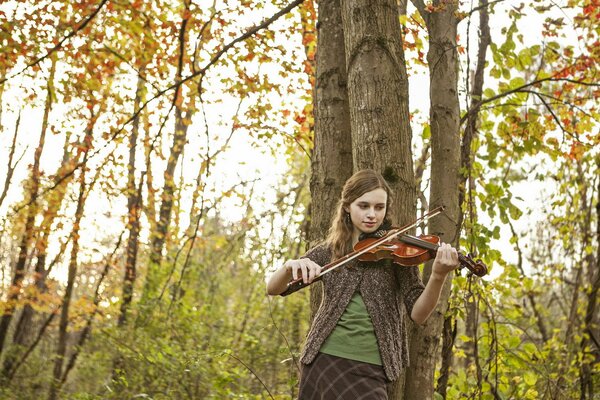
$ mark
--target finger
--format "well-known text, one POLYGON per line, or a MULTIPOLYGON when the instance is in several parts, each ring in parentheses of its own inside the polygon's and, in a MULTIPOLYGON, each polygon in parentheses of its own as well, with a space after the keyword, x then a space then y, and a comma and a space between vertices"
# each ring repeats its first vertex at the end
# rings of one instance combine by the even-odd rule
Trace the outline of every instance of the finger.
POLYGON ((304 264, 301 265, 301 270, 302 278, 304 283, 308 283, 307 281, 308 275, 307 270, 307 266, 304 264))
POLYGON ((322 267, 321 266, 317 264, 316 273, 316 277, 317 277, 321 274, 322 270, 322 267))
POLYGON ((296 265, 294 264, 291 265, 292 275, 292 279, 295 280, 298 278, 298 270, 296 265))
POLYGON ((449 246, 445 243, 441 243, 440 247, 439 247, 437 256, 439 257, 439 261, 444 262, 446 261, 447 257, 447 250, 448 252, 447 246, 449 246))
POLYGON ((309 283, 313 281, 315 277, 316 273, 316 269, 314 265, 311 265, 309 269, 308 270, 309 275, 308 276, 308 281, 309 283))
POLYGON ((459 262, 459 260, 458 251, 454 248, 452 248, 451 251, 451 258, 453 262, 453 265, 458 266, 459 262))
POLYGON ((446 244, 444 254, 444 259, 445 263, 449 266, 455 266, 457 263, 454 257, 456 251, 450 244, 446 244))
POLYGON ((444 257, 446 261, 450 262, 452 258, 452 254, 451 256, 452 250, 452 246, 451 246, 448 244, 447 243, 444 247, 444 257))

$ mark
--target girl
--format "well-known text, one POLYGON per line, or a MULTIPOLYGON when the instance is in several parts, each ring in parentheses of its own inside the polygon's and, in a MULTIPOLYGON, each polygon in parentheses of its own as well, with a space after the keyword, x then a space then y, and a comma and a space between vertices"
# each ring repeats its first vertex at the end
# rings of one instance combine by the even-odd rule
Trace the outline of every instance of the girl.
MULTIPOLYGON (((299 393, 299 400, 322 399, 387 399, 386 384, 397 379, 402 369, 408 365, 408 347, 405 322, 401 308, 402 304, 413 321, 421 325, 429 316, 437 304, 442 286, 448 273, 459 265, 457 251, 448 244, 441 244, 433 264, 431 276, 425 287, 420 279, 418 267, 397 267, 386 260, 376 263, 365 263, 355 260, 323 276, 323 299, 309 331, 301 358, 302 368, 299 393)), ((391 204, 390 189, 381 175, 372 170, 362 170, 355 174, 345 183, 335 217, 326 240, 310 250, 298 260, 289 260, 273 274, 267 284, 268 295, 277 295, 283 293, 291 280, 300 277, 308 284, 319 276, 322 266, 351 252, 355 243, 366 237, 381 237, 389 227, 388 212, 391 204)))

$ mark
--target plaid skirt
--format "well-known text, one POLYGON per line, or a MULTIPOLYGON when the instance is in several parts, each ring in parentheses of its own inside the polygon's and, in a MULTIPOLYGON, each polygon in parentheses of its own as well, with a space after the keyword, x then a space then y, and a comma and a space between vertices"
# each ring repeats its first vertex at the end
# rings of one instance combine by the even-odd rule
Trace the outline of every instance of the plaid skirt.
POLYGON ((388 400, 386 387, 388 382, 382 366, 338 357, 319 352, 312 364, 303 365, 300 382, 298 400, 340 400, 344 399, 351 400, 388 400))

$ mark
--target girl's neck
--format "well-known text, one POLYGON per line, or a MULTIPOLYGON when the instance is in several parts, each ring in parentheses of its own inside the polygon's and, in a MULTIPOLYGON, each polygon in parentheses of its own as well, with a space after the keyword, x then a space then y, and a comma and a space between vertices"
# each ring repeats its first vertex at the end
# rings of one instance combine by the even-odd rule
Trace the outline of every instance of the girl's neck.
POLYGON ((354 228, 352 235, 352 247, 354 247, 359 240, 359 239, 361 232, 356 228, 354 228))

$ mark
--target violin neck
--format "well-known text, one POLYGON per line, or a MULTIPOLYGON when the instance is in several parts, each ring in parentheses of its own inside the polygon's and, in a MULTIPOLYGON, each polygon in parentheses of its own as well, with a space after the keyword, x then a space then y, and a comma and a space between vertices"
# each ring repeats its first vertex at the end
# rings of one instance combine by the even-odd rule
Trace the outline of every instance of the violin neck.
POLYGON ((421 239, 417 237, 405 234, 401 236, 397 239, 407 244, 412 245, 425 249, 434 251, 438 251, 439 245, 421 239))

